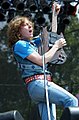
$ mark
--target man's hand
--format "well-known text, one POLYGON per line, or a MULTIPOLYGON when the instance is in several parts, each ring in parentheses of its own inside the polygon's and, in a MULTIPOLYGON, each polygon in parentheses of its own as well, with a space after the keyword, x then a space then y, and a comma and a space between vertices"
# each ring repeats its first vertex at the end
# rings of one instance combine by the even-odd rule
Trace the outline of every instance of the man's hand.
POLYGON ((56 4, 56 8, 54 9, 56 9, 56 13, 59 14, 61 6, 62 5, 56 4))

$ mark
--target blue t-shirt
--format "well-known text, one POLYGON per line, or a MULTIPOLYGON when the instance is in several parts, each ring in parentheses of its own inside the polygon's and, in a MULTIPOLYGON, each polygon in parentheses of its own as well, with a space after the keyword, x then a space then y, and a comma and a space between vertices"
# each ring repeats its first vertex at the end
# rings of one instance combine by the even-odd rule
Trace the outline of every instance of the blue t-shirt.
MULTIPOLYGON (((39 38, 36 39, 31 41, 31 42, 27 40, 20 40, 16 42, 13 48, 14 48, 13 52, 14 50, 14 55, 17 61, 19 69, 21 73, 22 78, 28 77, 33 75, 36 74, 40 74, 44 73, 43 68, 42 66, 37 65, 34 63, 28 60, 27 57, 28 56, 34 52, 35 51, 39 52, 38 51, 38 48, 41 44, 41 39, 39 38)), ((45 72, 50 73, 48 71, 45 72)))
POLYGON ((38 47, 41 45, 41 41, 40 38, 38 38, 36 39, 31 41, 31 44, 30 41, 26 40, 20 40, 17 42, 16 43, 14 48, 14 52, 24 59, 25 58, 31 54, 35 51, 37 51, 38 47))

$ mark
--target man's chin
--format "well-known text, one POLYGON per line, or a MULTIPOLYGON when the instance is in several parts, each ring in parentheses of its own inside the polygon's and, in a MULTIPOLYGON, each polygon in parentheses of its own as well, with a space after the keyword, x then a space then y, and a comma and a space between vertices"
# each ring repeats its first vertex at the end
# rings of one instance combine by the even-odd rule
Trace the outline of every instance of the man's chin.
POLYGON ((30 40, 31 40, 33 39, 33 35, 31 38, 30 36, 30 40))

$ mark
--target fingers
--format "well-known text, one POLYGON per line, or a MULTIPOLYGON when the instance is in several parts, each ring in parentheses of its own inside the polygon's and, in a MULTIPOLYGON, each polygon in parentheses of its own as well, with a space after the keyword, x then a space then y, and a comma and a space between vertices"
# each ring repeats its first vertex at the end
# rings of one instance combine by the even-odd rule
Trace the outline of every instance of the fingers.
POLYGON ((66 46, 67 44, 65 40, 66 39, 60 38, 62 39, 59 39, 61 43, 62 46, 66 46))
POLYGON ((57 48, 62 48, 62 47, 67 45, 65 39, 61 38, 60 39, 55 42, 55 44, 59 47, 57 48))

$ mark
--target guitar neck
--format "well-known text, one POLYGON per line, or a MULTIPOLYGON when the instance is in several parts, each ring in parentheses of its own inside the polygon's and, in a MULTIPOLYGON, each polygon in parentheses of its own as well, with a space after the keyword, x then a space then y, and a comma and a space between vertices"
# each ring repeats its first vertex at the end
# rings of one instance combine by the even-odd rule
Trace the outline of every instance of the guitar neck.
POLYGON ((52 32, 55 32, 56 34, 57 30, 57 17, 56 8, 56 4, 58 3, 54 2, 52 10, 52 32))

